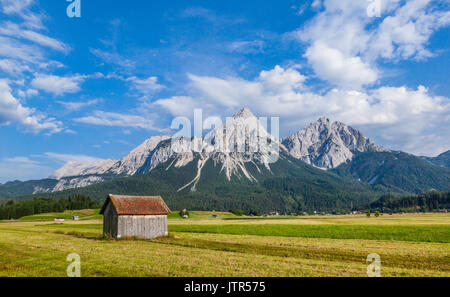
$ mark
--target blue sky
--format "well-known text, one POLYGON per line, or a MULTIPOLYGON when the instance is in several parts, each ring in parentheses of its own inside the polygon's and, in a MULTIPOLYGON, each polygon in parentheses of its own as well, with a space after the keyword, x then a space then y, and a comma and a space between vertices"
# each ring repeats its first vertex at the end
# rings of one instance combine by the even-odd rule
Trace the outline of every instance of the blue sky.
POLYGON ((119 159, 152 135, 173 134, 168 128, 174 116, 192 117, 194 108, 202 108, 205 115, 229 116, 246 105, 260 116, 280 116, 281 137, 298 130, 322 116, 352 125, 380 144, 390 148, 417 154, 433 156, 450 149, 450 86, 449 82, 450 14, 448 1, 412 0, 380 0, 380 17, 369 17, 367 7, 373 4, 365 0, 257 1, 172 1, 168 2, 132 0, 127 1, 81 0, 81 18, 69 18, 65 10, 70 3, 62 0, 0 0, 0 182, 44 178, 68 161, 89 162, 96 159, 119 159))

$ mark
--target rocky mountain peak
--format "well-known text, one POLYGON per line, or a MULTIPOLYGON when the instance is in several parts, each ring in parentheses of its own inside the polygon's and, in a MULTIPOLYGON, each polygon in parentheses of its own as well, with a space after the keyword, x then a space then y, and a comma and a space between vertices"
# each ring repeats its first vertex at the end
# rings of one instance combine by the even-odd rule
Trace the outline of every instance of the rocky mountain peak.
POLYGON ((114 165, 108 172, 119 175, 132 175, 136 174, 139 169, 143 166, 152 153, 157 147, 161 142, 167 140, 171 138, 170 136, 153 136, 145 141, 139 146, 133 150, 126 156, 121 160, 114 165))
POLYGON ((335 168, 344 163, 352 159, 356 151, 360 152, 373 151, 388 151, 377 145, 357 130, 340 122, 332 122, 328 119, 323 117, 311 124, 304 129, 282 140, 282 142, 292 156, 318 168, 327 169, 335 168))
POLYGON ((63 178, 85 175, 84 176, 96 174, 104 174, 111 166, 118 161, 112 160, 104 160, 100 159, 90 163, 84 163, 76 161, 69 162, 59 169, 54 172, 50 178, 58 179, 59 180, 63 178))
POLYGON ((317 122, 318 123, 330 124, 331 122, 329 121, 331 120, 325 117, 321 117, 317 122))
POLYGON ((255 117, 255 116, 252 112, 248 107, 244 107, 244 108, 239 111, 239 112, 235 114, 233 118, 236 119, 242 118, 245 119, 253 117, 255 117))

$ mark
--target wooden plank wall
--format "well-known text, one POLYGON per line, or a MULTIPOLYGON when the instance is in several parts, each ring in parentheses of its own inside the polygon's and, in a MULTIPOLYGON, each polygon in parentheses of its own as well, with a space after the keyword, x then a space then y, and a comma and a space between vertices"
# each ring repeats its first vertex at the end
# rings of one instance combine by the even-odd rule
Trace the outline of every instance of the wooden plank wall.
POLYGON ((104 213, 103 222, 104 222, 103 227, 103 236, 107 235, 111 237, 116 238, 117 237, 118 225, 118 216, 114 208, 111 203, 109 203, 106 208, 104 213))
POLYGON ((168 235, 167 216, 118 216, 118 229, 117 236, 118 238, 133 237, 137 237, 147 239, 151 239, 168 235))

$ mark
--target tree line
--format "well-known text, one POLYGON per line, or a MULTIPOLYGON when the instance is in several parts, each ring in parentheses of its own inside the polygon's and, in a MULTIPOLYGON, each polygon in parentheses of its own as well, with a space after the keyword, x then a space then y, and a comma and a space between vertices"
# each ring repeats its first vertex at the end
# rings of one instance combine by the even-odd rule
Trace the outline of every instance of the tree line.
POLYGON ((63 212, 67 210, 73 210, 92 209, 101 207, 99 203, 90 199, 90 197, 82 195, 70 195, 67 199, 63 197, 59 199, 51 198, 33 198, 35 199, 19 202, 9 201, 0 205, 0 220, 5 220, 18 219, 27 216, 38 214, 57 212, 63 212))
POLYGON ((450 208, 450 192, 441 192, 433 191, 433 192, 421 194, 416 196, 410 196, 404 197, 399 199, 392 195, 384 195, 378 200, 370 204, 370 209, 381 210, 385 212, 400 212, 398 211, 406 212, 415 211, 413 212, 421 211, 419 212, 435 211, 442 210, 450 208))

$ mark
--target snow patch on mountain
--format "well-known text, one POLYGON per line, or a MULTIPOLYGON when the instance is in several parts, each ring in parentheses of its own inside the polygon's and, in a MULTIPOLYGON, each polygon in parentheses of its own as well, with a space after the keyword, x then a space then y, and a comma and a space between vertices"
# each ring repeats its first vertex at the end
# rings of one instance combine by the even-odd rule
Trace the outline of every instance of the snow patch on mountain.
POLYGON ((139 169, 144 165, 148 158, 159 144, 163 141, 172 138, 169 136, 154 136, 147 140, 131 152, 125 157, 121 160, 113 165, 108 171, 109 172, 118 175, 132 175, 136 174, 139 169))
POLYGON ((98 174, 103 174, 110 169, 112 165, 118 161, 112 160, 103 160, 99 159, 91 163, 85 163, 74 161, 68 163, 58 170, 55 171, 50 178, 59 180, 66 177, 72 177, 89 175, 98 174))
POLYGON ((105 177, 99 176, 80 176, 78 177, 66 178, 60 179, 58 183, 52 190, 52 192, 56 192, 65 190, 70 189, 85 187, 93 184, 100 183, 106 181, 105 177))

